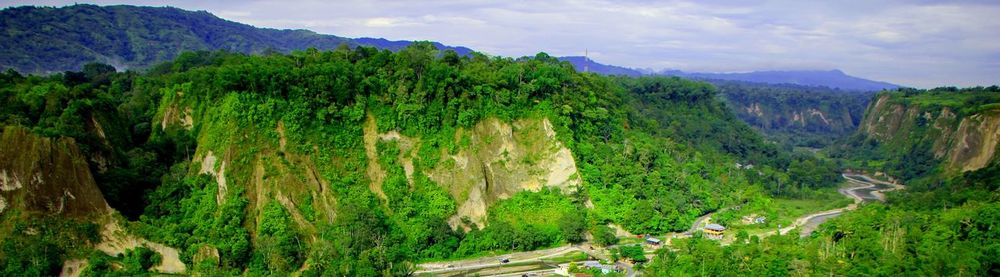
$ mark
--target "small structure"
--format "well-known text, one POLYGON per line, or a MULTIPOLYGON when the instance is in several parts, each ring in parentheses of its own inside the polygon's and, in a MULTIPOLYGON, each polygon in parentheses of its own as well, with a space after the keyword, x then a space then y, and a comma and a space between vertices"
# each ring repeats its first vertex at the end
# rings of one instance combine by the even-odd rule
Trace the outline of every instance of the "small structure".
POLYGON ((722 239, 726 228, 721 225, 713 223, 711 224, 707 224, 704 228, 703 230, 706 236, 711 239, 722 239))
POLYGON ((743 216, 742 218, 742 222, 744 225, 763 224, 766 222, 766 218, 762 216, 758 216, 757 214, 749 214, 751 215, 743 216))
POLYGON ((612 265, 606 265, 602 264, 598 261, 594 261, 590 260, 592 261, 584 261, 583 263, 583 267, 590 269, 600 269, 602 273, 603 274, 607 274, 611 272, 617 272, 617 269, 612 265))
POLYGON ((651 236, 647 236, 645 239, 645 243, 648 245, 655 247, 659 247, 661 245, 662 241, 659 239, 651 236))

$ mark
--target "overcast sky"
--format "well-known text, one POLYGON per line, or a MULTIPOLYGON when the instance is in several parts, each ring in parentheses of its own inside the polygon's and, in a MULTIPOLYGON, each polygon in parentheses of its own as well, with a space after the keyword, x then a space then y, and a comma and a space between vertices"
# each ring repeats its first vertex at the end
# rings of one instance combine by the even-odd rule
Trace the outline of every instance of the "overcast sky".
MULTIPOLYGON (((395 40, 431 40, 450 45, 464 46, 494 55, 523 56, 543 51, 556 56, 581 55, 588 51, 591 58, 602 63, 638 68, 667 69, 706 72, 739 72, 759 70, 840 69, 851 75, 918 87, 990 85, 1000 83, 1000 1, 736 1, 599 1, 577 0, 538 1, 438 1, 427 3, 415 1, 185 1, 94 1, 98 4, 168 5, 191 10, 205 10, 226 19, 262 27, 307 29, 326 34, 351 37, 382 37, 395 40)), ((85 1, 4 1, 2 6, 29 5, 61 6, 85 1)))

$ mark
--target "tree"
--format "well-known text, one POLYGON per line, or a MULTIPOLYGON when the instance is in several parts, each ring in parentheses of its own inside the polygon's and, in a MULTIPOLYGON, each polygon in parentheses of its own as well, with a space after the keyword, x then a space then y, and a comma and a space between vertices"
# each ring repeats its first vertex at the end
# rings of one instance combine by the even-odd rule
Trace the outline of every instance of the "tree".
POLYGON ((644 251, 641 245, 626 245, 619 247, 622 257, 630 260, 636 263, 642 263, 647 261, 644 251))
POLYGON ((563 237, 567 242, 574 243, 582 242, 584 239, 583 233, 586 229, 586 220, 582 211, 576 211, 564 215, 560 218, 559 225, 563 237))
POLYGON ((594 242, 599 245, 604 246, 608 246, 613 245, 618 243, 618 239, 613 229, 605 225, 598 224, 591 228, 591 233, 594 238, 594 242))

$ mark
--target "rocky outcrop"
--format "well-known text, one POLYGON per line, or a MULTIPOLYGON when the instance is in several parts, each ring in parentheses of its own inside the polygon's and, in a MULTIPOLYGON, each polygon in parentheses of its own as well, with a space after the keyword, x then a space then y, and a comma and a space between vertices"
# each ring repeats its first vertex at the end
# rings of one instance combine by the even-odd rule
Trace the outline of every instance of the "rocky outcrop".
POLYGON ((448 221, 452 227, 461 226, 464 218, 481 227, 485 222, 488 207, 500 200, 505 199, 520 191, 537 191, 544 187, 554 187, 568 193, 577 187, 581 182, 572 153, 559 142, 551 124, 548 119, 531 119, 519 120, 509 124, 495 119, 486 119, 469 130, 461 130, 456 133, 456 140, 460 140, 467 136, 469 146, 453 154, 443 153, 442 161, 438 167, 426 173, 437 183, 447 188, 458 203, 458 212, 448 221))
POLYGON ((21 210, 79 217, 107 213, 110 209, 94 180, 85 158, 72 138, 46 138, 33 134, 27 129, 19 127, 6 127, 0 139, 0 214, 6 209, 16 208, 21 210))
POLYGON ((921 142, 928 142, 933 146, 930 150, 936 158, 945 163, 946 168, 963 172, 976 170, 984 167, 997 158, 996 152, 1000 141, 1000 110, 995 109, 982 111, 971 114, 960 115, 950 107, 927 108, 897 100, 890 95, 881 95, 869 108, 860 130, 861 133, 890 147, 902 149, 921 142))
POLYGON ((978 114, 965 118, 961 120, 957 129, 953 135, 952 147, 949 148, 948 154, 948 161, 963 171, 968 171, 980 169, 988 165, 996 156, 998 141, 1000 138, 1000 114, 995 113, 990 115, 978 114))
MULTIPOLYGON (((456 201, 457 213, 449 219, 449 224, 454 228, 484 227, 488 208, 496 202, 510 197, 519 191, 538 191, 544 187, 553 187, 565 192, 573 191, 581 182, 572 153, 557 138, 551 122, 547 119, 524 119, 509 123, 491 118, 481 121, 470 129, 459 129, 454 135, 454 143, 460 146, 457 152, 449 153, 447 149, 441 149, 441 159, 434 168, 422 169, 420 173, 424 174, 437 184, 447 189, 456 201)), ((378 163, 378 142, 394 141, 399 149, 397 159, 402 166, 407 179, 411 183, 416 170, 413 164, 419 149, 420 139, 402 135, 394 131, 377 133, 376 118, 369 116, 364 127, 364 142, 368 162, 367 173, 371 182, 370 188, 376 195, 385 200, 381 187, 385 172, 378 163)))
POLYGON ((160 263, 151 268, 155 272, 171 274, 177 274, 184 273, 187 269, 186 265, 180 259, 179 250, 135 236, 123 229, 117 220, 113 219, 104 224, 101 231, 102 241, 94 248, 110 256, 118 256, 126 252, 140 247, 144 247, 158 253, 161 257, 160 263))

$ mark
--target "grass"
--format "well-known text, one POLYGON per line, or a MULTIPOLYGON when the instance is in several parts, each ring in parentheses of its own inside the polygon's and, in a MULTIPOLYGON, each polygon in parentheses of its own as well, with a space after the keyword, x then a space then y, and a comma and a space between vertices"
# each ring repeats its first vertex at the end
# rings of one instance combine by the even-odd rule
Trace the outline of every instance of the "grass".
POLYGON ((547 263, 558 264, 577 261, 582 261, 590 259, 589 255, 581 251, 571 251, 573 252, 566 253, 562 255, 554 257, 542 259, 542 261, 547 263))
POLYGON ((740 223, 727 225, 727 237, 734 236, 741 230, 753 235, 775 230, 780 226, 786 227, 793 223, 797 218, 813 213, 840 208, 844 207, 852 203, 851 199, 837 192, 837 187, 817 189, 805 198, 774 198, 769 206, 773 208, 773 213, 742 211, 737 210, 732 212, 737 213, 738 218, 753 213, 760 215, 771 214, 767 219, 767 224, 743 225, 740 223))
POLYGON ((853 201, 835 191, 837 189, 831 188, 822 190, 822 197, 809 199, 785 199, 779 198, 773 199, 773 203, 778 209, 779 221, 786 220, 790 223, 797 218, 810 213, 840 208, 846 206, 853 201))
POLYGON ((626 237, 619 237, 619 242, 615 245, 625 245, 640 244, 646 241, 642 238, 637 238, 633 236, 628 236, 626 237))

